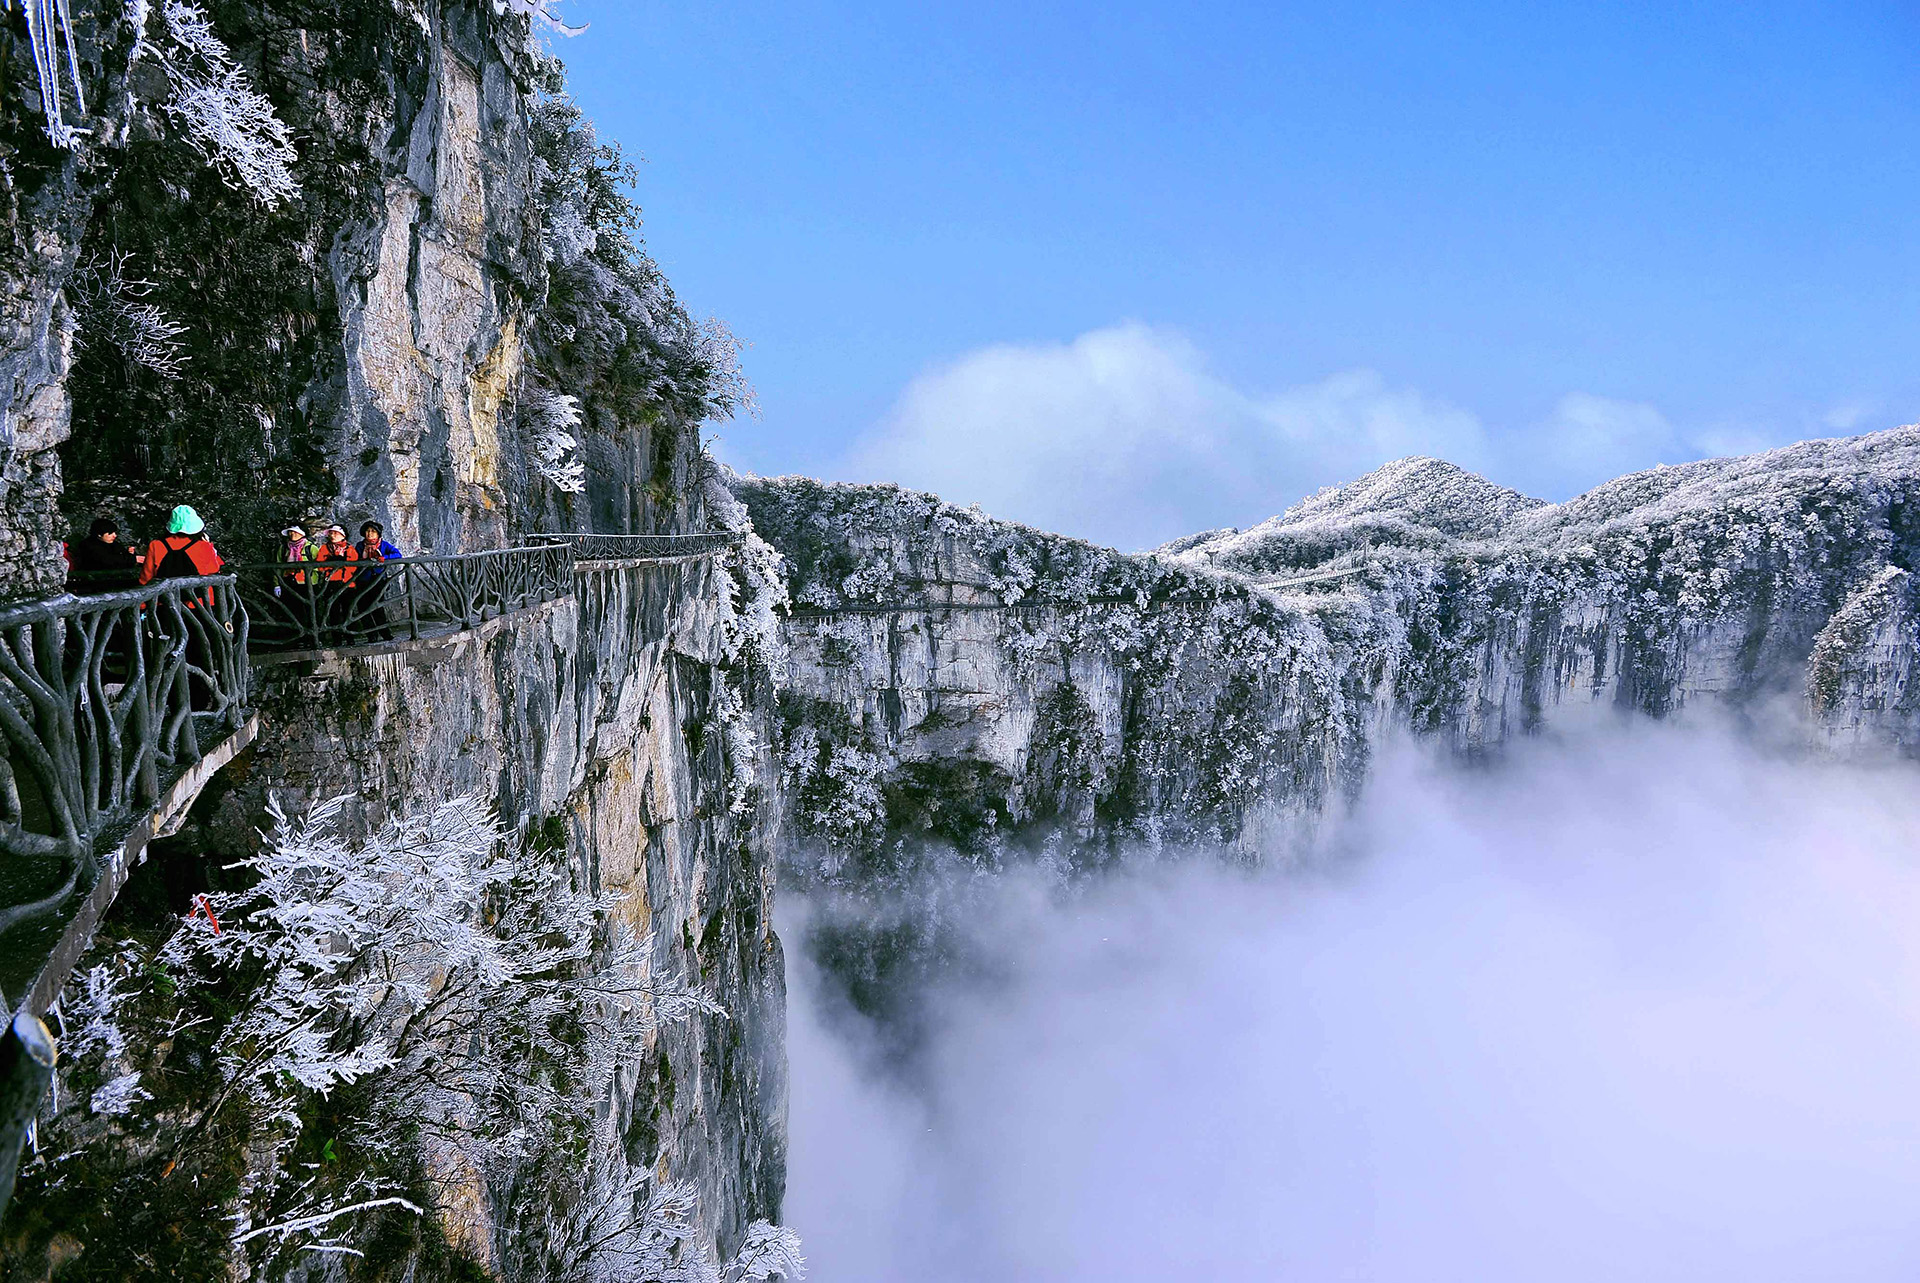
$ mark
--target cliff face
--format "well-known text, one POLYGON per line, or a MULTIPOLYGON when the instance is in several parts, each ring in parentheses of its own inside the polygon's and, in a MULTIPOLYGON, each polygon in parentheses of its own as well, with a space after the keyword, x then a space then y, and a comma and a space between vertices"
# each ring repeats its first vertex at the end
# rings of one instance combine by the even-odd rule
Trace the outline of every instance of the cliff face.
POLYGON ((59 557, 59 446, 69 437, 71 412, 67 381, 72 355, 74 320, 63 289, 72 272, 89 210, 77 157, 49 146, 27 95, 35 81, 33 58, 21 21, 10 6, 0 27, 0 67, 10 88, 0 94, 0 597, 31 595, 56 588, 65 572, 59 557))
POLYGON ((48 145, 23 18, 10 12, 0 133, 0 398, 14 441, 4 481, 24 506, 7 528, 32 546, 7 563, 23 594, 55 582, 54 544, 101 512, 146 535, 176 502, 195 503, 226 550, 262 560, 289 519, 379 517, 406 549, 454 553, 539 528, 673 529, 690 520, 699 420, 726 397, 709 334, 688 319, 652 263, 628 239, 638 219, 619 184, 625 165, 562 98, 560 68, 540 53, 525 16, 496 14, 491 0, 359 0, 323 5, 293 0, 228 0, 201 8, 223 53, 288 126, 289 194, 262 193, 179 121, 176 78, 206 67, 196 46, 180 41, 167 6, 103 6, 74 25, 89 113, 68 120, 90 131, 76 152, 48 145), (176 327, 161 361, 122 331, 129 303, 176 327), (586 464, 583 483, 556 481, 567 459, 586 464), (553 406, 572 397, 553 436, 553 406))
POLYGON ((1916 642, 1908 570, 1919 536, 1920 428, 1634 474, 1563 505, 1542 505, 1433 460, 1403 461, 1246 532, 1214 531, 1137 559, 965 512, 893 487, 829 486, 797 479, 738 482, 756 525, 785 555, 794 607, 783 757, 799 830, 814 837, 826 879, 857 886, 898 858, 900 837, 933 837, 979 859, 1010 843, 1069 850, 1088 860, 1124 841, 1222 841, 1257 859, 1358 782, 1378 741, 1399 727, 1475 753, 1587 709, 1666 715, 1708 703, 1745 719, 1800 721, 1802 732, 1831 745, 1904 747, 1915 739, 1905 673, 1916 642))
MULTIPOLYGON (((734 404, 725 342, 692 323, 639 245, 622 162, 563 97, 560 67, 541 53, 526 16, 486 0, 212 0, 202 5, 107 5, 74 17, 84 107, 66 83, 66 122, 89 131, 73 151, 50 145, 23 17, 8 10, 0 57, 0 597, 58 591, 60 539, 103 512, 144 538, 176 502, 194 503, 229 561, 267 560, 288 521, 379 519, 408 554, 499 547, 537 530, 672 531, 706 527, 735 508, 708 480, 698 424, 734 404), (276 192, 194 138, 179 112, 179 80, 225 59, 286 127, 287 188, 276 192)), ((492 804, 532 850, 561 863, 651 943, 660 974, 694 983, 728 1011, 663 1025, 605 1101, 624 1166, 693 1185, 696 1241, 729 1254, 753 1219, 777 1220, 784 1178, 783 963, 771 922, 775 829, 765 653, 747 636, 752 576, 738 551, 717 560, 583 568, 573 598, 487 625, 478 635, 397 655, 258 670, 262 739, 211 785, 181 835, 155 847, 158 871, 129 887, 128 924, 168 930, 228 861, 256 848, 269 796, 293 806, 351 791, 351 831, 467 793, 492 804)), ((431 1213, 370 1277, 442 1277, 476 1265, 513 1277, 543 1277, 541 1230, 526 1220, 530 1192, 439 1171, 431 1213)), ((57 1223, 36 1222, 30 1181, 4 1248, 10 1268, 110 1270, 116 1193, 62 1203, 65 1214, 101 1217, 90 1257, 72 1258, 57 1223)), ((125 1262, 144 1260, 139 1235, 220 1222, 231 1184, 118 1217, 125 1262)), ((164 1183, 161 1160, 130 1141, 131 1169, 164 1183)), ((225 1270, 217 1244, 192 1269, 225 1270)), ((581 1172, 606 1166, 607 1154, 577 1154, 581 1172)))
MULTIPOLYGON (((611 1102, 628 1163, 695 1183, 706 1239, 731 1254, 751 1220, 778 1220, 785 1165, 784 965, 772 924, 774 819, 739 649, 734 583, 726 565, 698 559, 659 567, 604 563, 580 572, 575 597, 498 621, 474 636, 395 654, 264 669, 260 708, 273 733, 233 768, 176 842, 214 858, 243 853, 269 793, 289 806, 354 792, 353 823, 371 829, 393 810, 466 793, 487 798, 515 830, 553 849, 593 890, 611 893, 627 924, 653 940, 655 971, 699 984, 728 1012, 662 1026, 611 1102)), ((514 1190, 476 1188, 469 1199, 440 1199, 450 1238, 493 1269, 515 1259, 515 1238, 537 1231, 516 1219, 514 1190)))

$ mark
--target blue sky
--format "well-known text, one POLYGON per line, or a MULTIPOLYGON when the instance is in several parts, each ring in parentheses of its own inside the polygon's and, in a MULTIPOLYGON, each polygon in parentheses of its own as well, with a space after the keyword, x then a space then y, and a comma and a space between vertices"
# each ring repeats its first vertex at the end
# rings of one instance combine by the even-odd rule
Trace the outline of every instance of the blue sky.
POLYGON ((606 134, 645 158, 639 184, 649 246, 694 311, 721 315, 743 339, 765 417, 721 426, 723 457, 756 471, 899 480, 1015 517, 1130 546, 1209 526, 1247 523, 1400 453, 1438 453, 1547 498, 1561 498, 1627 468, 1920 419, 1920 11, 1909 5, 1393 5, 1242 4, 698 5, 569 0, 561 11, 591 29, 559 44, 578 97, 606 134))

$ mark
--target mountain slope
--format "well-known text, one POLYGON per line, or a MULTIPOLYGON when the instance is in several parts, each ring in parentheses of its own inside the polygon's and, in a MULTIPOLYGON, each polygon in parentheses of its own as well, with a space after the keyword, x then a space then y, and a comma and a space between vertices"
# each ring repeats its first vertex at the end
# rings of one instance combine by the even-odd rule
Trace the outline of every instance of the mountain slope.
POLYGON ((1920 427, 1633 474, 1562 505, 1544 505, 1436 460, 1402 460, 1245 532, 1214 532, 1135 558, 963 511, 896 487, 836 486, 796 479, 736 481, 757 527, 786 557, 798 611, 787 624, 791 677, 783 750, 798 827, 830 851, 882 851, 899 836, 935 836, 986 855, 1015 843, 1051 844, 1089 857, 1128 840, 1221 840, 1256 856, 1360 782, 1380 741, 1405 730, 1474 752, 1594 706, 1658 716, 1708 704, 1745 718, 1796 707, 1809 733, 1829 742, 1898 748, 1916 739, 1903 689, 1915 614, 1904 579, 1920 528, 1920 427))

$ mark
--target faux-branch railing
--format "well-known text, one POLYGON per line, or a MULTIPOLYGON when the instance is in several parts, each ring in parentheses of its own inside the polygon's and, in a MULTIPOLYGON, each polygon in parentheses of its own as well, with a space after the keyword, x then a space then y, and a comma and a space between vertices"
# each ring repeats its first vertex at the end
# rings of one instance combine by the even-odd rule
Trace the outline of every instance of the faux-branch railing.
POLYGON ((68 596, 0 609, 0 732, 8 750, 0 759, 0 851, 9 857, 0 909, 0 931, 59 908, 95 873, 101 837, 156 802, 171 777, 199 762, 205 750, 243 724, 248 684, 248 622, 231 575, 165 581, 147 587, 87 597, 68 596))
MULTIPOLYGON (((718 552, 743 536, 720 532, 677 536, 549 535, 514 549, 368 563, 332 561, 230 566, 224 574, 83 596, 68 595, 0 610, 0 855, 0 932, 23 957, 0 956, 10 985, 25 975, 39 1001, 51 1002, 125 878, 124 850, 110 870, 101 857, 136 832, 139 813, 190 804, 191 796, 162 800, 167 790, 189 786, 193 769, 214 764, 249 740, 249 649, 296 651, 456 632, 572 593, 575 560, 669 560, 718 552)), ((0 1215, 4 1215, 21 1146, 49 1084, 55 1052, 37 1007, 24 1003, 0 1038, 0 1215)))
POLYGON ((548 533, 529 536, 529 545, 566 545, 571 547, 577 561, 644 560, 661 560, 705 555, 736 544, 745 538, 744 533, 731 531, 710 531, 676 535, 636 534, 548 533))
POLYGON ((570 545, 558 543, 455 555, 400 558, 380 563, 343 561, 254 564, 235 567, 256 650, 306 651, 393 640, 412 640, 472 628, 494 618, 571 594, 575 553, 570 545))

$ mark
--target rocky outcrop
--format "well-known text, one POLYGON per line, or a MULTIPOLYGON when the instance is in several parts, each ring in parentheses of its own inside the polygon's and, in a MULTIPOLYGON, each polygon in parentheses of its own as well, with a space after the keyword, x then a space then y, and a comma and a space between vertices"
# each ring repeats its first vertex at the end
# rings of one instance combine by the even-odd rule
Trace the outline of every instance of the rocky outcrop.
POLYGON ((1380 638, 1347 649, 1334 646, 1310 609, 1260 592, 1240 578, 1137 557, 989 519, 895 487, 852 487, 789 479, 738 483, 757 530, 785 554, 792 609, 785 629, 790 684, 782 699, 782 769, 798 832, 817 843, 828 878, 860 883, 929 840, 990 861, 1006 843, 1062 847, 1093 857, 1119 839, 1232 841, 1315 813, 1367 748, 1380 638))
POLYGON ((1920 749, 1920 686, 1913 681, 1916 657, 1920 655, 1920 588, 1908 570, 1889 565, 1853 593, 1817 635, 1807 667, 1807 697, 1823 738, 1837 749, 1853 752, 1894 751, 1907 756, 1920 749))
POLYGON ((1376 744, 1398 730, 1437 738, 1468 753, 1591 711, 1664 715, 1703 705, 1837 744, 1905 747, 1916 735, 1904 676, 1914 648, 1906 574, 1920 536, 1920 427, 1634 474, 1560 506, 1539 504, 1430 459, 1398 463, 1248 531, 1214 531, 1139 559, 980 516, 901 489, 748 478, 737 484, 757 526, 785 555, 793 604, 783 757, 798 829, 813 836, 825 875, 857 886, 896 861, 899 839, 932 837, 978 857, 996 846, 1054 846, 1089 860, 1123 842, 1196 839, 1266 856, 1361 780, 1376 744))
MULTIPOLYGON (((664 565, 601 564, 580 570, 575 595, 458 637, 398 653, 269 667, 262 674, 261 713, 273 732, 230 772, 178 842, 211 853, 244 851, 269 793, 294 806, 350 791, 361 826, 376 826, 388 811, 464 794, 483 796, 519 832, 559 851, 587 886, 613 895, 630 926, 653 937, 656 968, 701 985, 729 1014, 662 1026, 649 1055, 626 1076, 619 1110, 630 1162, 696 1183, 709 1239, 729 1254, 752 1219, 777 1220, 785 1181, 784 965, 772 922, 774 813, 765 803, 767 771, 733 651, 731 576, 711 558, 664 565)), ((472 1220, 449 1228, 484 1263, 505 1257, 503 1238, 525 1229, 512 1220, 510 1190, 487 1190, 467 1206, 441 1209, 472 1220)))

